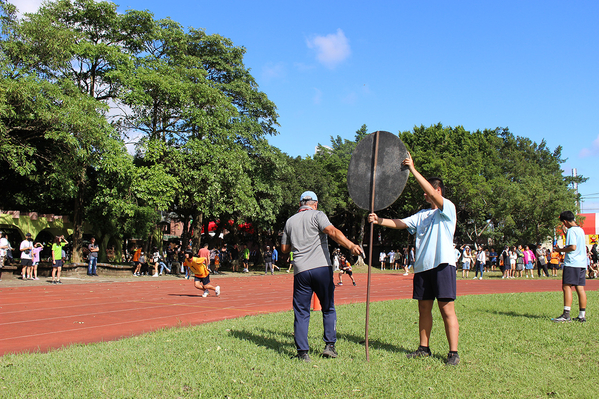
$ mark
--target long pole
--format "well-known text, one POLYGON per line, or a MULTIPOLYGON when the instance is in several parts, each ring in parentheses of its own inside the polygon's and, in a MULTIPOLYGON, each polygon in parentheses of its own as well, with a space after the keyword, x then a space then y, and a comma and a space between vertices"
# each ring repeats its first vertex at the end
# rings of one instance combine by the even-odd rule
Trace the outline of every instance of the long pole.
MULTIPOLYGON (((369 360, 369 319, 370 303, 371 281, 371 276, 372 260, 374 224, 372 221, 370 224, 369 249, 368 264, 367 289, 366 308, 365 344, 366 356, 367 363, 369 360)), ((374 213, 375 197, 375 189, 377 165, 378 161, 379 133, 377 130, 374 134, 374 157, 372 169, 371 201, 370 213, 374 213)))

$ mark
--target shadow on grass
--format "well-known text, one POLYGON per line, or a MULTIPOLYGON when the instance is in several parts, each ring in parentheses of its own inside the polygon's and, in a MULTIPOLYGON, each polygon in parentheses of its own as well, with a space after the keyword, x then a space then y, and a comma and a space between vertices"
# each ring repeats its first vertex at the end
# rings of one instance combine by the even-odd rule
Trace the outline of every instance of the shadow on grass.
MULTIPOLYGON (((405 354, 412 352, 406 348, 401 347, 377 340, 373 340, 369 338, 369 349, 384 350, 393 353, 403 352, 405 354)), ((338 340, 342 339, 361 345, 365 345, 365 337, 351 334, 342 333, 338 333, 338 340)))
POLYGON ((523 314, 512 311, 507 312, 501 311, 494 311, 488 310, 485 312, 490 313, 496 315, 508 316, 513 317, 519 317, 535 319, 546 319, 549 317, 545 316, 536 314, 531 314, 525 313, 523 314))
MULTIPOLYGON (((295 344, 291 342, 289 336, 275 330, 260 329, 251 331, 243 330, 232 330, 228 333, 235 338, 251 341, 255 344, 277 352, 285 356, 294 356, 296 352, 295 344)), ((416 349, 409 349, 404 347, 398 346, 377 340, 373 340, 369 339, 369 349, 387 351, 391 353, 402 353, 407 354, 416 349)), ((345 340, 360 345, 365 345, 364 337, 351 334, 339 333, 337 335, 338 340, 345 340)), ((439 355, 433 355, 441 359, 445 358, 439 355)))
POLYGON ((252 332, 245 330, 232 330, 228 333, 234 337, 242 340, 246 340, 252 342, 257 345, 277 352, 285 356, 289 356, 290 357, 296 354, 295 344, 289 342, 289 337, 277 331, 262 329, 258 329, 259 333, 252 332), (280 336, 280 339, 272 336, 280 336))

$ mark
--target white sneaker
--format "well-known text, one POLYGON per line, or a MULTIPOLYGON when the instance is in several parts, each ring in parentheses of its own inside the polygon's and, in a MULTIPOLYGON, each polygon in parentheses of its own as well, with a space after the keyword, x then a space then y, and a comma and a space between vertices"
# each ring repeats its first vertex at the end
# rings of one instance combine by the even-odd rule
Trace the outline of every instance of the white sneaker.
POLYGON ((159 273, 158 275, 157 273, 152 276, 154 277, 159 277, 159 273))
POLYGON ((409 275, 409 273, 404 273, 403 276, 405 276, 409 275))
POLYGON ((482 280, 484 278, 480 277, 479 276, 479 280, 482 280))
POLYGON ((208 296, 209 295, 209 291, 207 290, 206 289, 202 295, 203 298, 204 296, 204 298, 208 296))
POLYGON ((220 286, 216 286, 215 290, 216 296, 220 296, 220 286))
POLYGON ((473 277, 473 279, 477 279, 477 277, 473 277))

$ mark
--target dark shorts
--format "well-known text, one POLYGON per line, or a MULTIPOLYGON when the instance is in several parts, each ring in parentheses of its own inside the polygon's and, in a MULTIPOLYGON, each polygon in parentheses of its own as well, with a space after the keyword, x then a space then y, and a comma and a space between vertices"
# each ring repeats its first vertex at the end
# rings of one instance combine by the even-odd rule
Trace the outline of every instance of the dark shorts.
POLYGON ((200 277, 194 276, 194 280, 202 283, 202 285, 206 285, 210 283, 210 277, 208 276, 204 277, 200 277))
POLYGON ((349 270, 342 270, 342 273, 346 274, 350 276, 352 276, 353 275, 353 271, 349 270))
POLYGON ((448 264, 441 264, 437 268, 414 274, 413 285, 413 299, 422 300, 432 300, 437 299, 446 302, 455 300, 456 296, 456 267, 448 264))
POLYGON ((27 267, 29 267, 33 265, 32 259, 25 259, 21 258, 21 265, 27 267))
POLYGON ((55 260, 55 263, 52 264, 53 269, 54 268, 58 268, 63 266, 63 260, 55 260))
POLYGON ((585 286, 586 282, 586 268, 569 267, 567 266, 563 268, 562 284, 564 285, 581 286, 585 286))

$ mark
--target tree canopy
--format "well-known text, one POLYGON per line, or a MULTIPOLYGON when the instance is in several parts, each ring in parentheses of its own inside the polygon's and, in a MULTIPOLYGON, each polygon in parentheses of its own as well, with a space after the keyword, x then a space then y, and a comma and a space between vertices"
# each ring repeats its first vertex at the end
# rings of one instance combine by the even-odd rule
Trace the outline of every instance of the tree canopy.
MULTIPOLYGON (((268 143, 268 137, 279 133, 277 108, 260 89, 243 60, 246 50, 225 37, 194 28, 186 29, 168 18, 156 20, 150 11, 129 10, 121 14, 113 2, 87 0, 45 2, 37 12, 18 19, 11 3, 1 2, 0 81, 0 181, 5 189, 0 208, 70 214, 75 224, 75 261, 79 256, 84 222, 90 223, 101 244, 136 237, 161 246, 161 224, 168 214, 185 222, 184 240, 190 239, 196 250, 210 221, 217 222, 219 232, 226 228, 236 235, 235 224, 251 221, 259 235, 266 231, 274 242, 286 219, 296 211, 300 193, 306 189, 318 192, 320 207, 349 238, 362 243, 366 231, 365 212, 354 204, 347 192, 347 170, 354 148, 369 133, 365 124, 356 131, 353 141, 341 138, 342 132, 310 157, 290 157, 268 143), (125 144, 138 137, 134 155, 128 152, 125 144)), ((552 235, 558 214, 565 209, 575 210, 575 196, 562 172, 561 146, 551 151, 544 141, 537 144, 502 127, 469 133, 462 126, 448 127, 439 124, 397 133, 413 155, 417 169, 424 175, 442 177, 458 213, 457 242, 537 243, 552 235)), ((381 214, 395 218, 408 216, 423 207, 422 191, 411 177, 400 199, 381 214)), ((409 237, 402 231, 384 231, 380 244, 393 247, 408 243, 409 237)))

